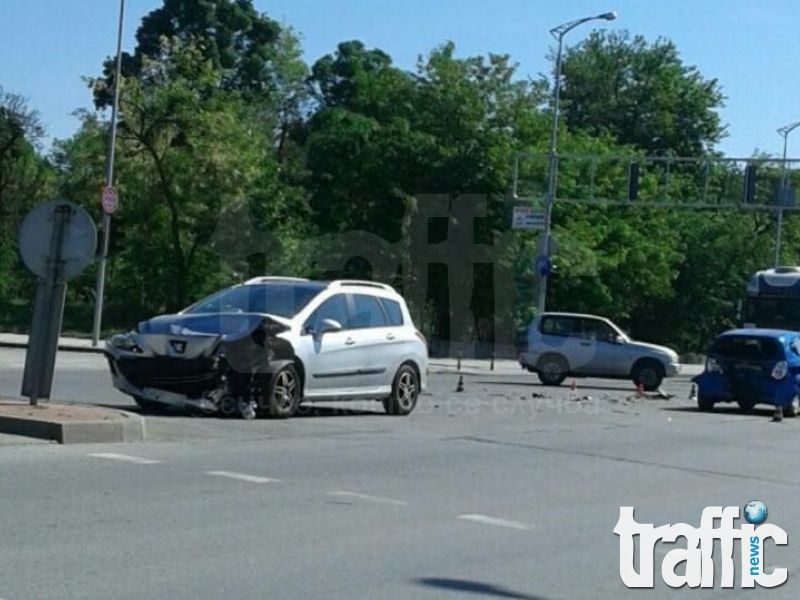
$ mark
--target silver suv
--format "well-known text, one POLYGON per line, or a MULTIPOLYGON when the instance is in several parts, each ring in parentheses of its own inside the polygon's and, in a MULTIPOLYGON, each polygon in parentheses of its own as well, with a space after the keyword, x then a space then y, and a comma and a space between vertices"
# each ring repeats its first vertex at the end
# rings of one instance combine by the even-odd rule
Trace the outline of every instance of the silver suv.
POLYGON ((610 320, 596 315, 550 312, 543 315, 532 322, 527 331, 527 337, 519 351, 519 361, 522 367, 538 374, 540 381, 546 385, 558 386, 569 376, 593 377, 616 379, 629 379, 649 391, 657 390, 665 377, 671 377, 679 374, 681 369, 677 353, 670 348, 632 340, 610 320))
POLYGON ((175 314, 155 317, 138 325, 134 331, 110 338, 105 347, 115 388, 133 397, 144 408, 178 407, 247 418, 262 414, 276 418, 292 417, 302 401, 369 399, 381 400, 387 414, 408 416, 415 408, 419 393, 427 388, 428 343, 415 326, 403 297, 387 284, 345 280, 325 282, 283 277, 261 277, 225 289, 175 314))

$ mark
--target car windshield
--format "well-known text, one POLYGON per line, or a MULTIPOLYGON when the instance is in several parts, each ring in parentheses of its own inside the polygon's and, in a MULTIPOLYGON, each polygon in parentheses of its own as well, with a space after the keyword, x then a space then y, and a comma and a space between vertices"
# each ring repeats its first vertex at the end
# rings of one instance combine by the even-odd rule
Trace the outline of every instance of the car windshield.
POLYGON ((735 335, 737 336, 724 336, 718 339, 713 345, 711 353, 721 358, 748 360, 778 360, 783 358, 782 346, 777 339, 768 337, 735 335))
POLYGON ((794 329, 800 326, 800 299, 791 297, 787 298, 748 298, 745 309, 745 321, 757 327, 782 328, 794 329))
POLYGON ((324 285, 312 282, 292 283, 272 283, 241 285, 227 288, 191 306, 183 312, 186 314, 231 313, 250 313, 269 314, 287 318, 291 318, 301 310, 315 296, 323 289, 324 285))

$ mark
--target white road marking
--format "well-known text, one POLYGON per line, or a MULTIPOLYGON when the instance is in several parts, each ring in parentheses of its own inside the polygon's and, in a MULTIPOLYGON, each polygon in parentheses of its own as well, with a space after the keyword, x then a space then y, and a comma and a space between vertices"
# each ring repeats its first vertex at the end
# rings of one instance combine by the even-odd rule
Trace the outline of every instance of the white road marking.
POLYGON ((457 519, 475 522, 490 525, 509 528, 519 530, 530 530, 529 526, 520 522, 496 518, 484 515, 476 514, 464 514, 456 517, 457 519))
POLYGON ((335 496, 339 496, 357 498, 362 500, 380 503, 398 505, 406 505, 406 502, 402 501, 357 493, 346 491, 336 491, 332 492, 328 492, 328 495, 335 496))
POLYGON ((251 475, 240 473, 224 471, 211 471, 206 473, 213 476, 223 477, 253 483, 277 483, 281 480, 276 479, 251 475))
POLYGON ((161 461, 120 454, 112 453, 93 453, 88 456, 109 459, 135 463, 140 464, 159 464, 161 461))

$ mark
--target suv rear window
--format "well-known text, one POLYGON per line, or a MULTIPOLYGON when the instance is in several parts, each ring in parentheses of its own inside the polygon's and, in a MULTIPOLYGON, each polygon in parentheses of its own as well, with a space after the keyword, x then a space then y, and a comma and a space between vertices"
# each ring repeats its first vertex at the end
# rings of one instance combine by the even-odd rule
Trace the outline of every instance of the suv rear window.
POLYGON ((783 358, 783 348, 779 341, 774 338, 750 336, 724 336, 715 341, 710 352, 720 357, 727 358, 749 360, 778 360, 783 358))

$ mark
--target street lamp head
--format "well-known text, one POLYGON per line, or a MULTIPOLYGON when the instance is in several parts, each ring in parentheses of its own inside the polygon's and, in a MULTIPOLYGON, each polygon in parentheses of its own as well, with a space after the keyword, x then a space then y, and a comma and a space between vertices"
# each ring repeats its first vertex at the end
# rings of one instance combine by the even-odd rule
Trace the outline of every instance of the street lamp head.
POLYGON ((611 21, 615 20, 617 17, 617 13, 616 11, 612 11, 610 12, 604 13, 598 16, 598 18, 606 20, 611 21))

